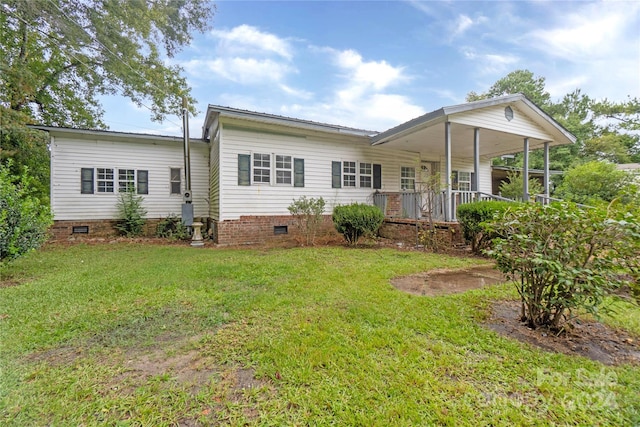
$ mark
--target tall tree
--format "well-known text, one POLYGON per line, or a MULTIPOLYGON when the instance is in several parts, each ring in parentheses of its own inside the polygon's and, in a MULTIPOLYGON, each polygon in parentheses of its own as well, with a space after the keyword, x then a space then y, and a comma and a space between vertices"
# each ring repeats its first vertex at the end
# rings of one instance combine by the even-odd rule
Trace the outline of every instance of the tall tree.
POLYGON ((166 59, 174 56, 180 48, 190 42, 194 31, 203 32, 209 28, 215 6, 208 0, 164 0, 160 1, 126 0, 5 0, 0 11, 0 103, 12 110, 24 112, 43 124, 94 128, 106 126, 101 120, 102 110, 97 96, 119 94, 130 98, 138 106, 149 105, 153 120, 162 120, 167 114, 178 114, 181 108, 181 97, 190 93, 179 66, 167 64, 166 59))
POLYGON ((495 82, 488 91, 480 94, 472 91, 467 94, 466 99, 468 102, 497 97, 511 94, 522 93, 530 100, 543 109, 550 103, 550 95, 545 89, 545 77, 536 77, 530 70, 516 70, 495 82))
POLYGON ((205 32, 209 27, 216 6, 209 0, 3 0, 0 10, 0 163, 12 158, 11 173, 17 179, 25 170, 34 178, 36 195, 44 203, 48 202, 49 163, 46 142, 42 135, 28 129, 24 124, 36 122, 46 125, 88 128, 107 128, 102 119, 103 112, 98 96, 118 94, 128 97, 137 105, 149 107, 152 120, 161 121, 168 115, 181 113, 181 96, 189 97, 189 105, 195 105, 179 65, 168 65, 168 60, 192 40, 193 32, 205 32))

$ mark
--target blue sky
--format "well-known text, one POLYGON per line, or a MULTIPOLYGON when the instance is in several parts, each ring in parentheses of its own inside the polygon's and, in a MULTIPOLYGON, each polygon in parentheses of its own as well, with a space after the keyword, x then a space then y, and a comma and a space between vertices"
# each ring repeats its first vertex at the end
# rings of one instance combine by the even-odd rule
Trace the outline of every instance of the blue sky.
MULTIPOLYGON (((517 69, 526 69, 546 78, 547 89, 555 100, 578 88, 590 96, 618 101, 640 96, 640 1, 570 2, 540 1, 218 1, 212 31, 195 37, 192 44, 167 62, 180 65, 198 103, 199 115, 190 118, 191 137, 200 137, 203 119, 208 103, 380 131, 441 107, 463 103, 467 92, 485 92, 496 80, 517 69)), ((172 135, 181 135, 180 117, 170 117, 163 123, 152 122, 148 111, 121 97, 104 98, 105 121, 111 130, 172 135)))

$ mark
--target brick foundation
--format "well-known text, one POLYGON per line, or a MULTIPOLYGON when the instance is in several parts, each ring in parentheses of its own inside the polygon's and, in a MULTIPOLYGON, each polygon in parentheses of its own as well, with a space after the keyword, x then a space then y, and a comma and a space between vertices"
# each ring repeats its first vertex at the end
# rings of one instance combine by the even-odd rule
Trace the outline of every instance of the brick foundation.
MULTIPOLYGON (((300 244, 306 244, 305 237, 297 225, 294 217, 289 215, 281 216, 241 216, 239 220, 212 221, 211 228, 214 241, 222 245, 263 244, 293 243, 300 244), (280 232, 284 234, 276 234, 280 232)), ((324 243, 341 239, 333 226, 331 215, 324 215, 315 238, 316 243, 324 243)))
MULTIPOLYGON (((101 220, 76 220, 72 221, 60 220, 56 220, 50 229, 52 236, 52 240, 61 240, 91 238, 103 238, 119 236, 119 232, 115 227, 117 220, 112 220, 105 219, 101 220), (74 233, 74 227, 88 227, 88 233, 74 233)), ((156 233, 156 229, 159 222, 165 218, 154 218, 152 219, 146 219, 143 231, 143 237, 154 237, 156 233)), ((207 223, 205 219, 203 223, 207 223)))
MULTIPOLYGON (((386 218, 379 231, 380 237, 402 242, 408 245, 417 245, 417 228, 426 229, 428 224, 425 220, 421 220, 394 218, 386 218)), ((464 240, 462 236, 460 225, 459 223, 435 223, 434 225, 438 234, 438 240, 451 247, 464 244, 464 240)))

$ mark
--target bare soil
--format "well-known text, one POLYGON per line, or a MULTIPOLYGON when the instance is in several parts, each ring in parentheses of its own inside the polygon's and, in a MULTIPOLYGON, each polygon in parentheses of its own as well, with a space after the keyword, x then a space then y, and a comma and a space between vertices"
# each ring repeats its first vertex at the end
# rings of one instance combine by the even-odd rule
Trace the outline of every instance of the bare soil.
MULTIPOLYGON (((520 302, 508 301, 496 301, 492 304, 490 317, 484 322, 485 326, 506 337, 523 342, 547 351, 585 357, 608 365, 629 364, 640 365, 640 337, 634 336, 626 331, 612 328, 602 323, 586 319, 575 319, 559 335, 544 328, 532 329, 520 320, 520 302)), ((391 284, 399 290, 415 295, 424 296, 435 296, 458 293, 504 282, 505 277, 491 265, 460 270, 436 270, 392 279, 391 284)))
POLYGON ((640 339, 625 331, 609 327, 600 322, 582 319, 575 319, 561 334, 554 333, 544 328, 532 329, 520 320, 520 303, 516 301, 496 301, 492 306, 492 312, 490 318, 485 322, 485 326, 504 336, 518 340, 548 351, 572 355, 582 356, 608 365, 631 364, 640 364, 640 339))
POLYGON ((449 270, 440 269, 392 279, 391 284, 399 290, 415 295, 424 296, 437 296, 464 292, 473 289, 477 289, 486 286, 504 282, 506 280, 502 274, 491 265, 465 269, 449 270))

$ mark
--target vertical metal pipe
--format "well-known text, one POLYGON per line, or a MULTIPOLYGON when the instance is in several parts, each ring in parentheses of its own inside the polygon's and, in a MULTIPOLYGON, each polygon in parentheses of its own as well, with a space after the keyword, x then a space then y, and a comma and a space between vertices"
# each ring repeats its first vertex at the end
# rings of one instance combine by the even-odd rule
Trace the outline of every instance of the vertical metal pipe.
POLYGON ((523 156, 523 201, 528 202, 529 200, 529 184, 528 179, 529 181, 529 139, 524 137, 523 156))
POLYGON ((480 168, 480 129, 475 127, 474 132, 474 175, 473 184, 476 190, 476 200, 480 200, 479 174, 480 168))
POLYGON ((452 212, 452 183, 451 144, 451 123, 447 121, 445 124, 445 180, 446 178, 445 187, 445 221, 451 221, 454 216, 452 212))
MULTIPOLYGON (((545 142, 544 145, 544 193, 548 198, 550 195, 550 182, 549 159, 549 142, 545 142)), ((545 203, 548 199, 542 202, 545 203)))
POLYGON ((182 100, 183 106, 182 110, 183 118, 183 126, 184 148, 184 158, 185 180, 185 193, 188 193, 191 197, 191 184, 190 161, 189 129, 188 117, 187 100, 184 96, 182 100))

